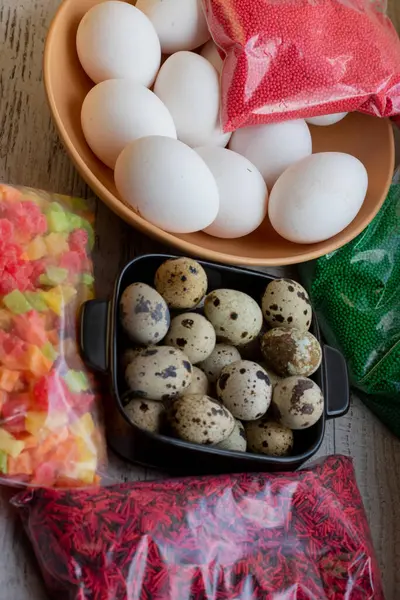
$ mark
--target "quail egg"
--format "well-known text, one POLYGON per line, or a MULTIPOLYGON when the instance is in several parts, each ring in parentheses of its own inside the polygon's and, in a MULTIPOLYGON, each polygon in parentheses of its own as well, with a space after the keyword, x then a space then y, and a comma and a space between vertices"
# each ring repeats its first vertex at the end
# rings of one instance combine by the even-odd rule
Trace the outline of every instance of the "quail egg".
POLYGON ((211 354, 203 361, 199 363, 199 367, 206 375, 210 383, 215 383, 219 377, 221 372, 224 367, 230 364, 241 360, 241 356, 238 350, 233 346, 225 344, 217 344, 211 354))
POLYGON ((283 377, 297 375, 307 377, 313 374, 320 366, 322 359, 322 352, 321 347, 317 339, 310 332, 303 332, 297 329, 275 328, 264 334, 261 339, 261 347, 266 365, 279 375, 283 377))
POLYGON ((290 455, 292 451, 294 443, 294 438, 292 430, 264 416, 263 418, 246 424, 246 432, 248 444, 248 448, 251 452, 280 457, 290 455))
POLYGON ((212 325, 203 315, 196 313, 184 313, 173 318, 167 335, 165 339, 166 344, 177 347, 184 352, 193 365, 207 358, 212 352, 216 343, 216 336, 215 331, 212 325))
POLYGON ((292 376, 281 381, 275 386, 273 394, 273 414, 279 423, 294 430, 305 429, 311 427, 321 418, 324 408, 324 400, 321 389, 315 382, 307 378, 303 377, 292 376))
POLYGON ((193 369, 192 376, 192 381, 190 385, 185 392, 186 395, 192 394, 196 394, 207 395, 208 391, 209 383, 207 377, 203 371, 195 366, 191 368, 193 369))
POLYGON ((162 402, 138 398, 132 398, 124 408, 126 414, 132 423, 141 429, 153 433, 158 433, 161 429, 162 424, 165 411, 165 408, 162 402))
POLYGON ((216 447, 224 450, 242 452, 246 452, 247 444, 247 440, 244 425, 237 419, 235 419, 235 425, 233 430, 229 437, 225 440, 217 444, 216 447))
POLYGON ((263 322, 262 312, 260 308, 253 298, 242 292, 229 289, 220 289, 212 292, 205 297, 204 311, 206 316, 213 325, 217 335, 217 340, 236 346, 241 346, 246 344, 258 336, 261 330, 263 322))
POLYGON ((176 348, 167 346, 143 349, 127 367, 125 376, 128 386, 135 396, 139 398, 146 398, 154 400, 166 400, 179 396, 188 388, 192 380, 192 366, 185 354, 176 348))
POLYGON ((271 328, 279 327, 284 328, 296 328, 302 331, 307 331, 310 327, 312 316, 312 310, 309 298, 305 289, 298 283, 290 279, 276 279, 267 286, 262 299, 262 310, 266 321, 271 328))
POLYGON ((206 273, 201 265, 192 259, 184 257, 166 260, 158 269, 155 276, 155 287, 165 300, 170 308, 175 309, 191 309, 197 306, 207 292, 208 282, 206 273))
POLYGON ((171 427, 178 437, 186 441, 201 444, 216 444, 228 438, 234 429, 235 421, 231 413, 217 401, 206 395, 185 395, 174 401, 168 413, 168 417, 171 427))
POLYGON ((272 398, 272 386, 268 376, 264 369, 256 363, 249 361, 239 361, 224 367, 217 382, 217 393, 218 397, 224 405, 228 408, 235 418, 246 421, 249 421, 257 419, 264 415, 268 409, 272 398))
POLYGON ((120 310, 121 322, 124 328, 132 340, 136 343, 146 345, 155 344, 161 341, 167 333, 170 323, 169 309, 165 301, 159 293, 149 286, 143 283, 134 283, 124 290, 120 303, 120 310))

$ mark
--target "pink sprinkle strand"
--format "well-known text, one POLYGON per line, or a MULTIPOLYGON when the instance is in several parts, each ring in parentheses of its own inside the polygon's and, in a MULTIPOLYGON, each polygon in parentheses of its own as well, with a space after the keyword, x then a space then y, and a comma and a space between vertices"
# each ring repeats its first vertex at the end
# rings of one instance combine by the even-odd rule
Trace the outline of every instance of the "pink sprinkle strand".
POLYGON ((383 13, 380 2, 363 0, 203 0, 208 24, 214 41, 226 55, 222 75, 221 121, 225 131, 231 131, 244 126, 344 112, 358 111, 381 117, 392 117, 400 113, 400 40, 389 18, 383 13))

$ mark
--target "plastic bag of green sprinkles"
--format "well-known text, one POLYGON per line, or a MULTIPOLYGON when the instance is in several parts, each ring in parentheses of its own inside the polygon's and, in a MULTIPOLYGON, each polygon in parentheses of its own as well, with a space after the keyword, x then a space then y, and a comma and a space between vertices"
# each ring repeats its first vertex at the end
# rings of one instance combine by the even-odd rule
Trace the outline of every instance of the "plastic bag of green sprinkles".
POLYGON ((322 332, 327 342, 341 351, 347 360, 351 383, 366 404, 396 435, 400 437, 400 185, 391 185, 388 196, 381 210, 368 227, 354 240, 342 248, 312 262, 306 263, 300 267, 300 273, 317 315, 322 332))

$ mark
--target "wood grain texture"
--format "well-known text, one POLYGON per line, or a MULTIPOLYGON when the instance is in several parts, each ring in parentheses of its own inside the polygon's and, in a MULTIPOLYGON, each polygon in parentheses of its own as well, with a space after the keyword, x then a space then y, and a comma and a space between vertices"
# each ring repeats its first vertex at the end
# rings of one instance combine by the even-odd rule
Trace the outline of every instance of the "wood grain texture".
POLYGON ((388 13, 396 28, 399 33, 400 31, 400 3, 396 0, 388 0, 388 13))
MULTIPOLYGON (((59 4, 59 0, 0 0, 0 98, 0 181, 23 184, 87 198, 93 195, 78 175, 66 155, 54 129, 45 99, 41 70, 44 41, 50 21, 59 4)), ((362 492, 383 577, 387 600, 399 600, 400 591, 400 442, 385 429, 355 397, 347 417, 329 423, 320 456, 336 452, 354 456, 359 486, 362 492)), ((10 490, 0 492, 0 600, 46 600, 46 595, 31 550, 9 504, 10 490)), ((133 255, 149 251, 166 250, 128 227, 111 213, 103 204, 97 202, 97 234, 95 262, 98 293, 100 297, 109 296, 117 271, 133 255)), ((111 455, 111 473, 116 480, 130 480, 153 477, 157 474, 125 463, 111 455)), ((392 18, 400 30, 400 6, 398 0, 389 0, 392 18)))

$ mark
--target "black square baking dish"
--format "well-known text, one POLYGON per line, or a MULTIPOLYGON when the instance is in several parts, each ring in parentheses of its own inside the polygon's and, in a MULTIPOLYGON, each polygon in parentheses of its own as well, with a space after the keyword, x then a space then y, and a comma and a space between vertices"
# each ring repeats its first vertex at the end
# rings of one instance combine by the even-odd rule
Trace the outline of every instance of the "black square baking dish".
MULTIPOLYGON (((312 377, 322 390, 325 401, 325 410, 321 419, 312 428, 295 432, 295 443, 293 453, 290 457, 273 457, 257 454, 224 451, 211 446, 205 446, 189 443, 170 437, 146 432, 133 425, 125 415, 122 399, 127 390, 119 356, 128 346, 128 341, 119 323, 119 301, 124 290, 133 283, 140 282, 153 286, 155 272, 164 261, 175 256, 158 254, 140 256, 132 261, 123 269, 116 282, 113 296, 110 301, 94 300, 84 303, 81 318, 81 349, 87 365, 107 376, 110 393, 105 395, 104 405, 108 443, 113 450, 129 461, 163 470, 172 474, 182 475, 256 471, 283 471, 296 469, 316 453, 324 438, 326 420, 344 415, 349 408, 349 387, 346 363, 342 355, 334 349, 322 343, 315 312, 310 330, 322 345, 323 357, 321 366, 312 377)), ((208 292, 220 288, 229 288, 245 292, 259 303, 266 287, 275 277, 260 272, 200 261, 207 274, 209 283, 208 292)))

